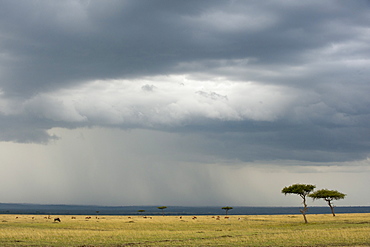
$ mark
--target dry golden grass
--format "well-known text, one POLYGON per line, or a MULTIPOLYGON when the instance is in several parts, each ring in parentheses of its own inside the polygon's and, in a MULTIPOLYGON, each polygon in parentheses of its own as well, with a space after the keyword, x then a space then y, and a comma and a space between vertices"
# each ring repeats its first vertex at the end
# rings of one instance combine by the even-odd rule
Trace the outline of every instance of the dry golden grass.
POLYGON ((301 215, 243 216, 229 216, 229 220, 221 216, 219 220, 213 216, 197 216, 197 219, 192 219, 192 216, 183 216, 181 220, 179 216, 154 216, 145 218, 141 216, 100 216, 98 220, 94 215, 89 220, 82 216, 52 216, 51 220, 39 215, 0 215, 0 246, 370 246, 370 214, 338 214, 335 218, 330 215, 308 215, 309 224, 304 224, 301 215), (53 223, 55 217, 60 217, 62 222, 53 223))

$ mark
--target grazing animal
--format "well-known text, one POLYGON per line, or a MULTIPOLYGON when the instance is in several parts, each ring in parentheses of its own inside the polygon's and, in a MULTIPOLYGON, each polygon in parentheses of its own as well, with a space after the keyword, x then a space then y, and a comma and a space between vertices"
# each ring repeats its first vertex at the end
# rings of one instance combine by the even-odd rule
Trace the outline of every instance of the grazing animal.
POLYGON ((61 222, 61 219, 59 218, 54 218, 54 222, 61 222))
POLYGON ((71 219, 76 219, 76 217, 71 217, 71 219))
POLYGON ((198 218, 194 216, 192 219, 194 220, 198 218))

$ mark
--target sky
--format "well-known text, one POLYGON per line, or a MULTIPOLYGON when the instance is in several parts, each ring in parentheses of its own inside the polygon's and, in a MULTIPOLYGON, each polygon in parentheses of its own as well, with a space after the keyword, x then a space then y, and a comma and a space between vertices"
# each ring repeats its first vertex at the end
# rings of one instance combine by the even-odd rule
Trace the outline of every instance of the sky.
MULTIPOLYGON (((282 187, 297 183, 314 184, 319 189, 333 189, 348 194, 344 200, 336 201, 335 205, 370 206, 370 96, 370 2, 363 0, 354 1, 282 0, 277 1, 199 0, 178 1, 168 0, 107 0, 25 1, 1 0, 0 5, 0 166, 2 177, 0 181, 0 203, 79 204, 117 206, 137 205, 198 206, 301 206, 301 197, 281 194, 282 187)), ((326 206, 325 201, 310 201, 309 205, 326 206)))

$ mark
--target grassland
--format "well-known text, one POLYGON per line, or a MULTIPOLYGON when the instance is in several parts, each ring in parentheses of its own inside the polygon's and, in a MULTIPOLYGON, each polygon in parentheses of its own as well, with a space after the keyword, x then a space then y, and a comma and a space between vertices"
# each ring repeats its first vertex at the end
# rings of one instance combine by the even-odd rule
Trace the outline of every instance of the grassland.
POLYGON ((0 246, 146 246, 370 246, 370 214, 339 214, 335 217, 329 215, 308 215, 309 224, 304 224, 301 215, 239 216, 232 215, 228 220, 221 216, 219 220, 213 216, 197 216, 197 219, 192 219, 192 216, 155 216, 151 217, 135 216, 91 216, 90 220, 83 216, 54 216, 50 219, 42 215, 0 215, 0 246), (55 217, 60 217, 61 222, 52 222, 55 217))

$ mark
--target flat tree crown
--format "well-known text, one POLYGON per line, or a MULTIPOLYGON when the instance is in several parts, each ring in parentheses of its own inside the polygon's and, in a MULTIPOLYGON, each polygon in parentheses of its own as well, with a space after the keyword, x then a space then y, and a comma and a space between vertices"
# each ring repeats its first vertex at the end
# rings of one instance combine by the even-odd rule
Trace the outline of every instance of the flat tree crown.
POLYGON ((225 206, 227 207, 223 207, 221 208, 225 210, 229 210, 233 209, 233 207, 225 206))
POLYGON ((333 200, 345 199, 346 194, 344 194, 335 190, 321 189, 309 195, 309 197, 313 198, 314 200, 317 199, 333 200))
POLYGON ((316 187, 315 185, 307 184, 293 184, 293 185, 285 187, 282 189, 282 193, 287 194, 294 194, 303 195, 307 195, 315 189, 316 187))

